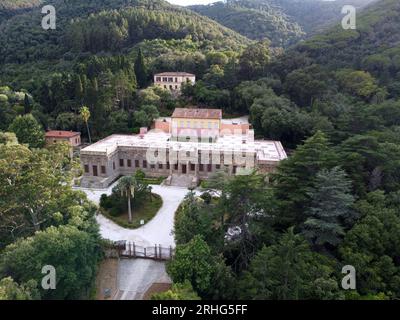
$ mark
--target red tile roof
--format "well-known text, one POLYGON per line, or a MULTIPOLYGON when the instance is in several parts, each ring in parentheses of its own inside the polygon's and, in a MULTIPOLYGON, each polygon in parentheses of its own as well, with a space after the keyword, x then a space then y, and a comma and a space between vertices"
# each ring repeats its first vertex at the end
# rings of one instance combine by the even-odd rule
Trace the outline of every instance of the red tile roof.
POLYGON ((221 119, 222 117, 222 110, 220 109, 209 109, 189 108, 176 108, 173 113, 172 118, 185 118, 206 119, 221 119))
POLYGON ((80 132, 66 131, 51 130, 51 131, 46 132, 46 137, 51 138, 71 138, 75 136, 80 135, 80 132))

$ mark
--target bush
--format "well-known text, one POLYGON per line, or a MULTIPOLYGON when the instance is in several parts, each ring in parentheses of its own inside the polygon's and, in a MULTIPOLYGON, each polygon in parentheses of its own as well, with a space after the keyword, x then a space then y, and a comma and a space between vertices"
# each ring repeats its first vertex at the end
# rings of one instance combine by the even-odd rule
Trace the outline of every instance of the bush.
POLYGON ((210 204, 210 203, 212 199, 212 197, 210 193, 209 192, 205 192, 201 194, 200 198, 203 199, 206 204, 210 204))

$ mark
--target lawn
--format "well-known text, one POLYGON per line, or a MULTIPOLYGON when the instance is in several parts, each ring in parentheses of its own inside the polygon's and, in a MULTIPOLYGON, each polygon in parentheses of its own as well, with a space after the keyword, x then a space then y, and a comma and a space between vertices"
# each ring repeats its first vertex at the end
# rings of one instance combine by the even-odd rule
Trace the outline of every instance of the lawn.
POLYGON ((132 223, 129 223, 128 218, 128 209, 124 210, 120 215, 116 216, 111 215, 106 209, 100 207, 100 212, 109 219, 122 227, 131 229, 135 229, 141 226, 140 221, 144 219, 144 224, 150 221, 158 212, 162 205, 162 200, 160 196, 156 194, 152 193, 151 201, 149 200, 144 201, 140 206, 133 206, 132 211, 132 223))

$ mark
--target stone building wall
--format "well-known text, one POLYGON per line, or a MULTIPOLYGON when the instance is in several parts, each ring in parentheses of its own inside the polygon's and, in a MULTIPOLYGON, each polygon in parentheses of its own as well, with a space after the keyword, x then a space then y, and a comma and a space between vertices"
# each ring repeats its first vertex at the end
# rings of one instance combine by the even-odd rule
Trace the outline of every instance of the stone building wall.
MULTIPOLYGON (((165 154, 165 161, 161 161, 152 163, 148 159, 148 148, 132 147, 118 147, 116 151, 108 155, 104 153, 81 153, 81 162, 83 167, 84 173, 81 183, 81 187, 86 187, 105 188, 120 176, 125 175, 131 175, 135 173, 138 168, 144 171, 147 176, 154 177, 167 177, 173 175, 183 175, 194 176, 200 179, 206 179, 216 172, 221 170, 225 170, 230 174, 236 174, 245 169, 253 169, 255 165, 255 154, 243 154, 241 159, 234 157, 232 153, 218 155, 214 157, 206 152, 202 154, 197 153, 197 158, 193 154, 178 152, 171 150, 164 150, 165 154), (248 161, 246 166, 245 160, 248 161)), ((266 164, 263 168, 264 171, 273 170, 266 164)))

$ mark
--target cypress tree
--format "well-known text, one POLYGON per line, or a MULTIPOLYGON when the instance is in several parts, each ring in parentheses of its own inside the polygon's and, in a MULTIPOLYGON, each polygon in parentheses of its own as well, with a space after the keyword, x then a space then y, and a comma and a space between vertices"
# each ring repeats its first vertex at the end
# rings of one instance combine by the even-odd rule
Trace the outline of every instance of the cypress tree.
POLYGON ((138 54, 135 62, 134 67, 135 72, 137 81, 139 88, 144 88, 147 84, 147 69, 144 61, 144 57, 142 52, 140 48, 139 49, 138 54))
POLYGON ((29 98, 27 94, 25 94, 24 99, 24 114, 28 114, 32 111, 31 104, 29 100, 29 98))

